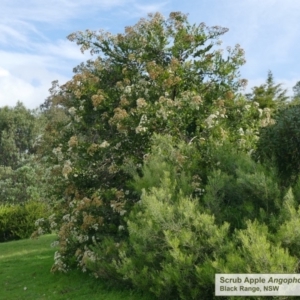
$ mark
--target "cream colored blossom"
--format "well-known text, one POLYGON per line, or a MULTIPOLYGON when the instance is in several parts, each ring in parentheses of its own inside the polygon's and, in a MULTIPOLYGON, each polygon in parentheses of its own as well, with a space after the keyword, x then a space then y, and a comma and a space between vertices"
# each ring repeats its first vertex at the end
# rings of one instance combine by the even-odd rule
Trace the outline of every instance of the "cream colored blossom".
POLYGON ((68 179, 68 173, 69 175, 72 171, 71 163, 70 160, 67 160, 64 165, 62 172, 63 176, 67 179, 68 179))
POLYGON ((243 128, 239 128, 238 131, 238 132, 240 135, 244 135, 244 131, 243 128))
POLYGON ((126 86, 124 90, 124 93, 130 95, 131 93, 131 86, 126 86))
POLYGON ((138 109, 143 108, 147 106, 147 103, 144 98, 139 98, 138 100, 137 98, 136 104, 137 102, 137 107, 138 109))
POLYGON ((213 114, 211 114, 205 121, 208 126, 208 128, 214 127, 212 126, 215 124, 215 120, 213 119, 217 118, 217 115, 213 114))
POLYGON ((69 147, 77 147, 78 145, 78 138, 76 136, 72 136, 68 142, 69 147))
POLYGON ((94 155, 94 153, 98 150, 99 146, 98 144, 94 143, 93 142, 87 150, 87 153, 92 156, 94 155))
POLYGON ((76 108, 74 107, 70 107, 72 108, 69 108, 68 112, 73 116, 76 114, 76 108))
POLYGON ((136 127, 135 131, 136 131, 137 134, 142 133, 147 131, 147 128, 139 125, 140 126, 136 127))
POLYGON ((102 90, 98 90, 97 94, 92 96, 91 98, 94 108, 96 108, 102 103, 105 98, 104 94, 103 96, 103 92, 102 90))
POLYGON ((105 148, 109 146, 110 145, 107 141, 103 141, 99 146, 99 148, 105 148))

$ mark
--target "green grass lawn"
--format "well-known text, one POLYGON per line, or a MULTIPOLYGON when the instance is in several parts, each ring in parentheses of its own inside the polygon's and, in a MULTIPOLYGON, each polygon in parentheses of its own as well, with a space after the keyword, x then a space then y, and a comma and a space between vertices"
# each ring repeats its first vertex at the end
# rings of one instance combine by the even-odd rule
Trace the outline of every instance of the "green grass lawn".
POLYGON ((55 300, 58 299, 67 300, 86 299, 91 300, 95 299, 116 300, 151 300, 155 298, 139 294, 133 291, 125 290, 121 288, 109 288, 102 282, 80 272, 71 272, 67 274, 51 274, 50 270, 53 263, 54 249, 50 247, 51 242, 55 240, 55 235, 46 235, 37 240, 24 240, 2 243, 0 243, 0 300, 28 299, 32 300, 47 299, 55 300))

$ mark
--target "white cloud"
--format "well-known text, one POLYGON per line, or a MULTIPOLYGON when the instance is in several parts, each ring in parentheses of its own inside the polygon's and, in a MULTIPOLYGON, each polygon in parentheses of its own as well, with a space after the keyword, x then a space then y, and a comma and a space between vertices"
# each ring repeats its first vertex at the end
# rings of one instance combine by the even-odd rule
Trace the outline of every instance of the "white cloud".
POLYGON ((111 9, 120 6, 124 5, 129 2, 125 0, 103 0, 99 1, 95 0, 50 0, 46 1, 32 0, 23 1, 13 0, 2 0, 1 7, 0 19, 6 21, 12 18, 19 20, 24 20, 45 23, 50 23, 55 26, 59 22, 65 22, 73 18, 77 19, 79 16, 90 14, 96 11, 111 9))
POLYGON ((0 69, 0 107, 7 105, 10 106, 14 106, 19 101, 23 102, 25 106, 32 109, 35 108, 44 102, 44 101, 49 95, 48 91, 51 86, 51 82, 55 79, 59 79, 60 83, 64 83, 68 79, 54 72, 53 73, 41 68, 41 69, 35 68, 37 69, 27 73, 29 73, 27 77, 10 74, 9 70, 0 69), (35 70, 37 73, 35 75, 35 70))
POLYGON ((142 4, 136 3, 135 2, 134 6, 136 10, 134 16, 139 17, 139 18, 144 17, 149 13, 151 13, 162 12, 165 7, 165 6, 169 3, 165 1, 165 2, 154 3, 150 4, 140 3, 142 4))
POLYGON ((74 60, 87 60, 90 56, 86 53, 84 56, 81 52, 78 46, 78 45, 67 40, 59 40, 54 43, 53 42, 34 44, 34 48, 36 52, 44 55, 51 56, 55 57, 55 59, 64 58, 74 60))
POLYGON ((4 69, 0 68, 0 77, 6 77, 10 75, 9 71, 8 71, 4 69))

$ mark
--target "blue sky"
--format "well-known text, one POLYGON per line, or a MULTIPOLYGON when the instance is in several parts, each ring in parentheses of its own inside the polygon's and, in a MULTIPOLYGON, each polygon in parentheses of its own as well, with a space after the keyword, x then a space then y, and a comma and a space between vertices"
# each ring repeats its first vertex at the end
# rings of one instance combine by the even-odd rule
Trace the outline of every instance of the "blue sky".
POLYGON ((29 108, 34 108, 40 105, 49 94, 49 89, 52 81, 57 79, 61 84, 72 78, 72 69, 81 62, 87 60, 88 54, 83 55, 76 44, 68 41, 65 37, 74 31, 89 29, 93 30, 102 29, 115 33, 122 33, 125 26, 133 25, 142 17, 146 17, 149 12, 160 12, 167 17, 171 11, 179 11, 189 14, 190 23, 205 23, 209 26, 217 25, 229 28, 229 32, 224 35, 222 49, 239 43, 245 51, 247 63, 241 69, 242 77, 248 79, 248 91, 253 86, 263 83, 266 79, 268 70, 272 70, 276 82, 283 83, 292 95, 292 88, 300 78, 300 1, 292 0, 179 0, 174 1, 140 0, 29 0, 25 1, 15 0, 1 0, 0 5, 0 107, 6 105, 14 106, 19 99, 29 108))

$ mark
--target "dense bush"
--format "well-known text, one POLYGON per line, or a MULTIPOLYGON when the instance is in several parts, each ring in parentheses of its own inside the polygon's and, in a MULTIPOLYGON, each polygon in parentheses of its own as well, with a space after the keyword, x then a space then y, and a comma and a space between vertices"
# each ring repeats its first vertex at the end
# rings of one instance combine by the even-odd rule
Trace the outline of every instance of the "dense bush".
POLYGON ((31 201, 24 204, 18 204, 14 205, 10 204, 4 204, 0 205, 0 242, 18 239, 22 239, 30 237, 36 228, 34 223, 39 219, 43 219, 49 217, 49 209, 47 205, 41 202, 31 201))
POLYGON ((226 248, 226 240, 228 236, 229 223, 218 227, 215 223, 214 217, 202 212, 197 200, 189 198, 177 189, 176 182, 172 181, 169 174, 166 170, 158 187, 151 188, 149 192, 144 191, 140 201, 135 207, 129 216, 128 223, 129 236, 128 247, 125 251, 120 251, 120 262, 118 266, 119 271, 136 286, 141 289, 152 291, 156 296, 171 299, 179 295, 181 299, 198 299, 202 297, 206 298, 213 293, 214 273, 213 263, 217 257, 222 257, 226 248))
POLYGON ((226 221, 230 223, 232 229, 241 228, 245 225, 245 221, 249 219, 252 220, 257 219, 270 225, 274 228, 276 227, 276 219, 280 212, 281 204, 281 193, 275 171, 269 170, 252 160, 246 153, 238 152, 227 144, 222 147, 216 148, 212 151, 211 165, 211 169, 208 173, 208 179, 203 200, 207 209, 210 213, 214 214, 219 223, 226 221))
POLYGON ((296 181, 300 172, 300 105, 291 105, 279 110, 275 117, 275 124, 267 126, 261 130, 261 137, 258 144, 258 149, 256 155, 257 159, 258 159, 269 164, 273 162, 277 168, 279 175, 283 180, 284 184, 288 186, 296 181))
POLYGON ((246 229, 236 230, 231 240, 233 246, 224 258, 218 258, 218 263, 214 264, 218 273, 262 273, 260 274, 268 273, 293 273, 297 272, 298 257, 292 256, 286 248, 282 247, 280 243, 274 241, 274 237, 268 231, 268 227, 264 224, 260 223, 257 221, 251 222, 249 219, 246 223, 246 229))
MULTIPOLYGON (((220 190, 213 184, 210 176, 204 192, 203 185, 196 173, 189 175, 187 171, 197 170, 191 167, 202 160, 199 156, 183 156, 196 151, 194 145, 182 144, 175 146, 170 136, 155 136, 150 154, 144 159, 143 176, 135 176, 134 186, 142 192, 141 199, 134 207, 127 220, 129 235, 129 241, 119 249, 120 256, 115 261, 115 266, 124 279, 140 289, 153 292, 158 298, 171 299, 178 297, 182 299, 212 299, 214 291, 214 273, 292 273, 297 271, 298 249, 297 235, 299 224, 295 224, 296 214, 292 221, 297 229, 291 229, 294 233, 287 241, 290 231, 286 231, 287 221, 291 221, 288 205, 292 205, 286 196, 282 202, 274 177, 243 153, 233 153, 228 146, 219 147, 212 156, 212 165, 219 166, 214 182, 223 186, 220 190), (287 211, 284 218, 277 220, 279 208, 287 211), (223 184, 220 174, 222 170, 224 178, 230 178, 234 182, 223 184), (281 247, 281 243, 289 249, 294 248, 292 257, 286 248, 281 247), (268 229, 267 223, 272 229, 272 234, 268 229), (182 156, 186 159, 173 159, 182 156), (255 218, 261 219, 260 224, 255 218), (198 195, 194 199, 191 195, 198 195)), ((97 250, 95 246, 93 258, 97 258, 97 250)))

